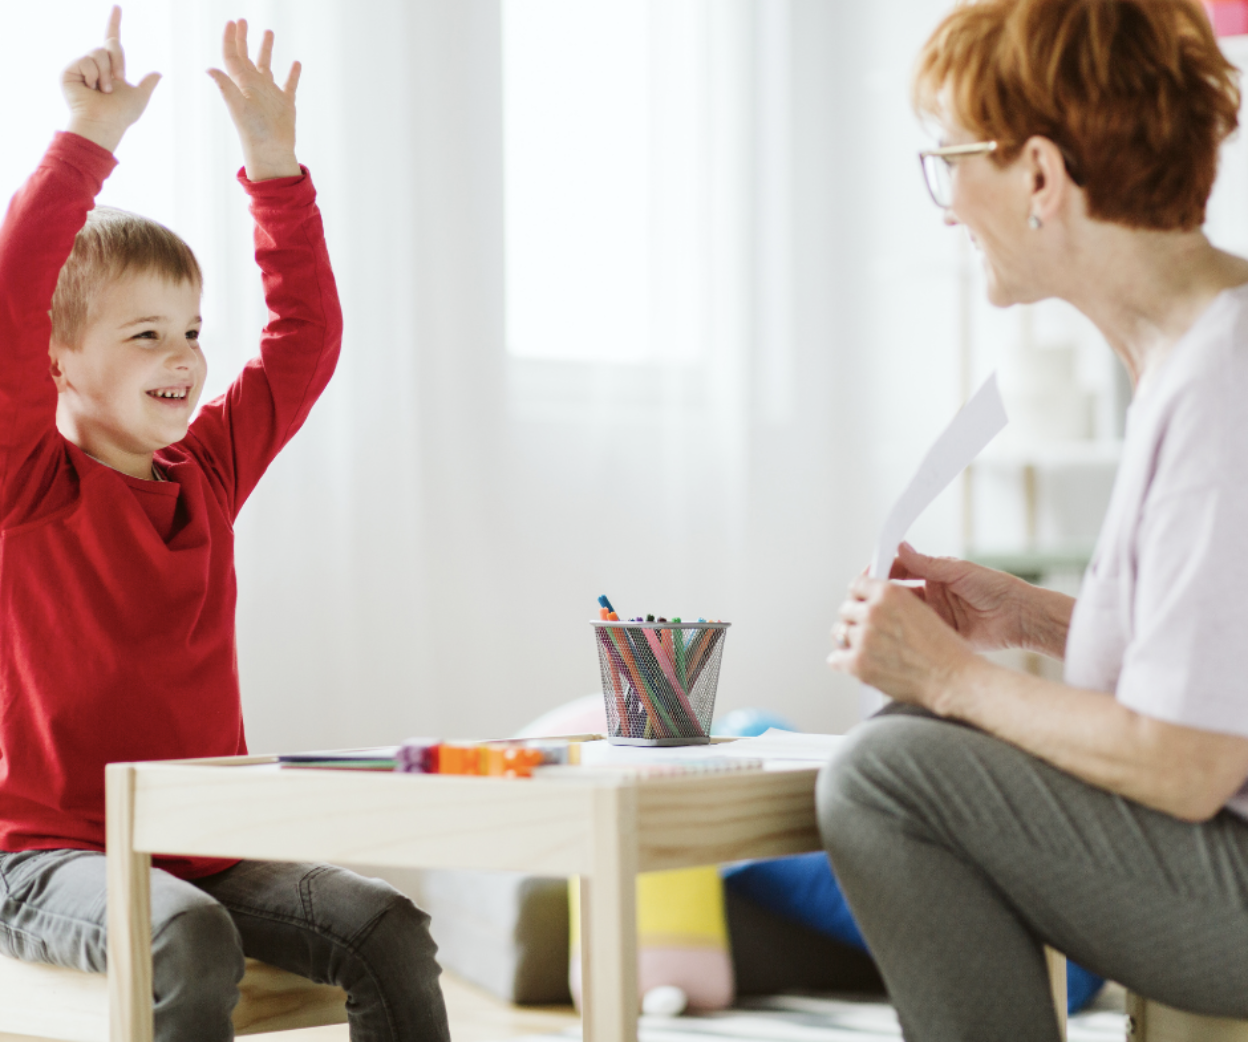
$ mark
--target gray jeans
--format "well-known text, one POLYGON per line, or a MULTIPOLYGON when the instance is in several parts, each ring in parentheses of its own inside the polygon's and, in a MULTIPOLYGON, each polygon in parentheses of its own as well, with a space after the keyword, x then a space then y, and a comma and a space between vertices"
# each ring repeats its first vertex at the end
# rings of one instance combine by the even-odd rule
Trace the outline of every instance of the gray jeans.
POLYGON ((820 776, 817 794, 820 828, 835 871, 885 980, 908 1040, 915 1042, 1056 1042, 1059 1036, 1041 946, 1048 943, 1083 966, 1171 1006, 1211 1015, 1248 1017, 1248 822, 1224 811, 1207 823, 1189 824, 1093 787, 981 732, 925 715, 880 716, 861 725, 820 776))
MULTIPOLYGON (((448 1042, 449 1034, 428 916, 387 883, 327 865, 245 861, 216 875, 188 883, 158 869, 152 872, 153 961, 156 1040, 160 1042, 220 1042, 234 1038, 230 1019, 246 955, 322 983, 331 983, 346 989, 352 1042, 448 1042)), ((0 951, 18 958, 98 972, 106 971, 106 857, 93 851, 55 850, 0 854, 0 951)))

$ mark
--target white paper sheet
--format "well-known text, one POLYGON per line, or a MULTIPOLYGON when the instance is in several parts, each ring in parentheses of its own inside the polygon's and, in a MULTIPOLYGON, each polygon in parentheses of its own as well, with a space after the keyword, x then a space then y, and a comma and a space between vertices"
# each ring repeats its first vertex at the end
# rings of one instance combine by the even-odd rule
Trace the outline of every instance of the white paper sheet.
POLYGON ((615 746, 605 741, 586 742, 581 747, 581 766, 672 764, 709 759, 761 759, 767 769, 801 768, 826 763, 845 738, 840 735, 804 734, 771 728, 761 736, 698 746, 653 747, 615 746))
MULTIPOLYGON (((958 413, 933 444, 887 517, 881 529, 868 574, 875 579, 887 579, 899 547, 911 526, 933 501, 979 454, 1008 423, 994 372, 958 413)), ((865 718, 885 705, 886 697, 875 689, 863 684, 860 693, 860 713, 865 718)))
POLYGON ((869 573, 872 578, 887 578, 893 560, 910 527, 943 490, 958 476, 1008 423, 994 372, 958 413, 934 443, 885 520, 873 556, 869 573))

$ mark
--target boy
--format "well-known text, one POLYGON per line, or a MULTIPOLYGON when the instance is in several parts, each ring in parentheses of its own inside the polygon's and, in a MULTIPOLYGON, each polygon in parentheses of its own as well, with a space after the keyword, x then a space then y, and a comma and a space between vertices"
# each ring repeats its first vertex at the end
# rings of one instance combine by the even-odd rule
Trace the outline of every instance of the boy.
MULTIPOLYGON (((104 46, 72 64, 62 78, 72 118, 13 202, 0 232, 0 952, 97 972, 106 969, 103 765, 115 761, 244 753, 235 657, 232 521, 270 461, 299 427, 333 371, 341 336, 340 312, 312 184, 294 155, 296 62, 283 89, 269 70, 274 37, 266 33, 254 64, 248 55, 245 22, 226 24, 224 71, 212 70, 240 136, 246 166, 238 178, 249 195, 270 318, 257 359, 190 423, 207 371, 199 346, 201 273, 189 248, 161 225, 115 210, 88 215, 125 130, 142 115, 159 76, 127 84, 115 7, 104 46)), ((387 885, 333 867, 156 857, 152 877, 155 1037, 180 1042, 231 1039, 230 1017, 246 955, 348 990, 352 1040, 446 1040, 448 1035, 427 916, 387 885)))

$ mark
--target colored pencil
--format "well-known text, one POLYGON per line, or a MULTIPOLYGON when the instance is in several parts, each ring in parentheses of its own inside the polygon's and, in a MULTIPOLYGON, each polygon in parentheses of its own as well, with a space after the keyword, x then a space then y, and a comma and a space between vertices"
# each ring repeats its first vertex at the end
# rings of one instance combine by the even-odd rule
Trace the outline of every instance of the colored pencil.
POLYGON ((623 635, 630 645, 637 668, 636 674, 644 689, 650 697, 648 706, 660 716, 655 723, 673 737, 681 736, 681 728, 677 721, 677 715, 673 707, 674 703, 667 690, 662 674, 649 649, 648 643, 639 631, 624 629, 623 635))
MULTIPOLYGON (((666 649, 655 631, 647 629, 643 632, 651 648, 654 658, 667 681, 687 721, 687 727, 681 727, 686 736, 704 737, 705 733, 682 686, 679 681, 666 649)), ((666 632, 670 641, 670 631, 666 632)))
POLYGON ((660 737, 675 737, 676 731, 666 720, 660 720, 661 716, 652 692, 646 682, 644 671, 638 665, 634 656, 634 647, 627 630, 619 630, 615 627, 607 627, 610 637, 626 665, 635 690, 648 712, 650 719, 654 721, 656 729, 660 730, 660 737))

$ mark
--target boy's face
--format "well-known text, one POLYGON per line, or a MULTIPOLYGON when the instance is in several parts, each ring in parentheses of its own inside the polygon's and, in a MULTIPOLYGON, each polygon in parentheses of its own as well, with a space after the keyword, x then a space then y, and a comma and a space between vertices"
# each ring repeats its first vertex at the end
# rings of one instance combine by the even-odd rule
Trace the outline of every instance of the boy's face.
POLYGON ((151 477, 151 453, 183 439, 204 384, 207 369, 199 344, 201 286, 191 282, 173 283, 154 273, 129 274, 103 287, 92 301, 81 345, 73 350, 55 342, 51 345, 52 373, 59 392, 57 423, 62 433, 86 452, 117 469, 141 477, 151 477))

